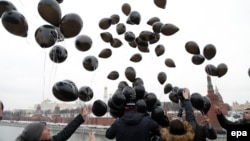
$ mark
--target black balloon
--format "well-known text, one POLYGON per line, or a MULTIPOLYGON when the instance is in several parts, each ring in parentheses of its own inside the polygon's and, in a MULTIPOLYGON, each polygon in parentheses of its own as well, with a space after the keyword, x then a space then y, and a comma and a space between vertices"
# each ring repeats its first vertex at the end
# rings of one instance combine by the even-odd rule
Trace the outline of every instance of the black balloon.
POLYGON ((105 102, 101 100, 98 100, 94 101, 94 102, 92 106, 92 111, 94 115, 98 117, 103 116, 106 114, 107 110, 107 106, 105 102))
POLYGON ((198 93, 194 93, 192 94, 191 95, 190 100, 193 107, 201 111, 203 113, 201 114, 205 114, 203 112, 203 110, 204 103, 202 95, 198 93))
POLYGON ((59 4, 63 2, 63 0, 56 0, 59 4))
POLYGON ((142 59, 142 55, 138 53, 135 53, 135 54, 131 56, 130 61, 135 62, 140 62, 142 59))
POLYGON ((147 111, 152 111, 157 101, 157 96, 153 93, 147 93, 144 98, 145 101, 147 106, 147 111))
POLYGON ((77 36, 81 31, 83 26, 83 22, 81 18, 78 14, 74 13, 71 13, 64 15, 61 21, 60 26, 60 30, 62 34, 63 34, 65 38, 71 38, 77 36))
POLYGON ((38 4, 38 11, 40 15, 44 20, 53 25, 58 27, 60 25, 61 21, 61 15, 62 15, 60 6, 58 2, 54 0, 40 0, 38 4))
POLYGON ((144 99, 140 99, 136 101, 136 107, 138 112, 142 113, 146 113, 147 111, 147 107, 146 103, 144 99))
POLYGON ((205 60, 205 59, 202 55, 198 54, 199 55, 195 54, 191 57, 193 58, 191 59, 193 64, 198 65, 202 64, 205 60))
POLYGON ((172 91, 173 87, 172 84, 168 83, 166 85, 165 83, 164 90, 165 95, 166 94, 172 91))
POLYGON ((127 86, 122 90, 122 94, 126 97, 126 103, 135 103, 136 101, 136 91, 132 88, 134 87, 127 86))
POLYGON ((151 117, 156 121, 157 121, 163 118, 164 116, 164 110, 162 109, 163 108, 158 106, 154 108, 151 113, 151 117))
POLYGON ((131 11, 131 7, 130 4, 126 3, 125 2, 122 6, 122 11, 127 17, 129 15, 131 11))
POLYGON ((144 82, 142 78, 138 77, 134 79, 136 80, 132 83, 133 87, 137 85, 144 85, 144 82))
POLYGON ((136 76, 136 72, 134 68, 132 67, 127 67, 125 70, 125 75, 127 79, 131 82, 135 81, 136 76))
POLYGON ((119 90, 115 90, 117 91, 112 95, 112 100, 113 104, 117 107, 123 107, 126 102, 126 98, 124 94, 123 94, 121 90, 117 89, 119 90))
POLYGON ((164 45, 160 44, 156 46, 155 51, 155 52, 158 57, 164 54, 165 50, 165 49, 164 45))
POLYGON ((120 35, 126 32, 126 28, 125 24, 121 23, 119 23, 118 25, 117 23, 116 30, 117 34, 120 35))
POLYGON ((108 42, 108 43, 112 41, 113 39, 113 37, 111 33, 109 32, 102 32, 100 35, 102 39, 104 42, 108 42))
POLYGON ((139 25, 141 20, 141 16, 139 12, 137 11, 132 11, 129 15, 128 20, 129 22, 133 22, 129 24, 134 24, 139 25))
POLYGON ((222 77, 223 76, 227 73, 228 69, 227 65, 224 63, 220 63, 217 67, 217 73, 218 77, 222 77))
POLYGON ((115 80, 119 78, 119 72, 115 71, 112 71, 108 74, 107 78, 111 80, 115 80))
POLYGON ((164 9, 165 9, 167 2, 167 0, 154 0, 154 4, 158 7, 164 9))
POLYGON ((111 18, 111 24, 113 25, 119 23, 120 19, 120 16, 116 14, 112 14, 114 15, 111 15, 110 20, 111 18))
POLYGON ((173 24, 163 24, 161 27, 161 32, 163 35, 170 36, 174 34, 179 31, 179 28, 173 24))
POLYGON ((172 68, 172 67, 176 67, 174 60, 170 58, 166 58, 168 59, 165 59, 165 65, 172 68))
POLYGON ((75 41, 75 45, 78 50, 81 51, 87 51, 91 48, 92 44, 93 43, 91 38, 87 35, 81 35, 77 37, 75 41))
POLYGON ((112 54, 112 50, 108 48, 106 48, 102 50, 101 51, 98 56, 98 57, 103 58, 109 58, 112 54))
POLYGON ((127 85, 128 87, 128 83, 125 81, 121 81, 120 83, 119 81, 118 88, 118 89, 123 90, 127 85))
POLYGON ((207 114, 207 113, 210 109, 211 105, 211 101, 209 97, 205 96, 203 96, 204 105, 202 109, 203 113, 206 114, 207 114))
POLYGON ((1 17, 2 21, 2 23, 5 29, 9 32, 15 35, 23 37, 27 37, 28 28, 28 24, 25 17, 22 14, 15 10, 9 10, 5 12, 4 12, 1 17))
POLYGON ((61 63, 65 61, 67 59, 68 53, 66 49, 65 47, 64 49, 64 47, 60 45, 57 45, 55 46, 50 50, 49 55, 50 59, 54 62, 57 63, 61 63))
POLYGON ((205 69, 206 73, 212 76, 218 76, 217 67, 211 64, 207 64, 205 67, 205 69))
POLYGON ((124 37, 126 41, 130 42, 135 40, 135 38, 136 38, 134 33, 130 31, 126 31, 128 32, 125 32, 124 37))
POLYGON ((156 34, 151 31, 145 30, 144 30, 142 31, 141 31, 138 37, 144 41, 149 41, 153 39, 154 39, 155 35, 156 34))
POLYGON ((164 84, 167 79, 167 76, 165 72, 159 72, 157 78, 160 84, 164 84))
POLYGON ((133 87, 136 93, 136 99, 138 100, 139 99, 143 99, 145 94, 145 87, 141 84, 140 84, 133 86, 133 87))
POLYGON ((203 54, 206 59, 211 60, 213 57, 214 59, 214 57, 216 54, 216 50, 215 46, 211 44, 207 44, 204 48, 203 50, 203 54))
POLYGON ((99 27, 104 30, 108 29, 111 25, 112 19, 110 18, 102 18, 99 22, 99 27))
POLYGON ((159 22, 160 20, 160 18, 158 17, 154 17, 150 18, 147 22, 147 24, 152 26, 155 22, 159 22))
POLYGON ((161 28, 163 25, 163 23, 159 21, 158 21, 154 23, 153 22, 152 28, 155 33, 161 33, 161 28))
POLYGON ((84 101, 85 102, 90 101, 93 97, 94 94, 92 89, 88 86, 82 86, 79 90, 78 95, 80 100, 84 101))
POLYGON ((1 0, 0 3, 0 19, 2 15, 2 14, 7 11, 12 10, 17 10, 15 6, 12 2, 4 0, 1 0))
POLYGON ((248 70, 248 75, 250 78, 250 67, 248 70))
POLYGON ((49 25, 43 25, 39 27, 35 32, 35 36, 36 42, 41 46, 39 47, 46 48, 53 46, 56 42, 58 38, 57 30, 53 26, 49 25))
POLYGON ((123 116, 125 109, 125 108, 118 109, 114 109, 110 108, 109 110, 110 114, 113 118, 119 118, 123 116))
POLYGON ((113 38, 110 43, 111 46, 115 48, 117 48, 121 47, 123 43, 122 42, 121 40, 117 38, 113 38))
POLYGON ((74 82, 70 80, 65 80, 57 82, 53 85, 52 91, 54 96, 59 100, 67 102, 74 101, 78 98, 78 90, 74 82))
POLYGON ((179 102, 179 98, 177 94, 177 93, 172 91, 171 93, 170 91, 169 98, 172 102, 177 103, 179 102))
POLYGON ((194 41, 189 41, 185 44, 185 48, 188 53, 193 54, 199 55, 200 54, 200 50, 198 44, 194 41))
POLYGON ((98 60, 95 56, 89 55, 90 56, 86 56, 83 61, 83 66, 86 70, 91 71, 93 71, 97 69, 98 65, 98 60))

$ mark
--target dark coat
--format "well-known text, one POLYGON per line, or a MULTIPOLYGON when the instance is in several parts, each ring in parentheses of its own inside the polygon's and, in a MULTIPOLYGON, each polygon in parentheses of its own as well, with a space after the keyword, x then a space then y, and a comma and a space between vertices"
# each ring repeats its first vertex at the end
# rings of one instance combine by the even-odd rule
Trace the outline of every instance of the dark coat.
POLYGON ((117 138, 116 139, 116 141, 150 141, 150 133, 155 132, 158 130, 158 124, 149 116, 145 114, 137 112, 127 112, 119 119, 115 120, 115 121, 106 131, 106 135, 105 133, 106 138, 111 139, 117 138))
POLYGON ((211 140, 215 140, 217 138, 217 134, 213 127, 210 127, 205 125, 201 126, 203 125, 198 125, 196 126, 195 135, 193 141, 206 141, 206 137, 207 138, 211 140))
POLYGON ((52 136, 51 141, 64 141, 68 140, 75 131, 84 121, 83 117, 80 114, 74 118, 66 127, 57 134, 52 136))
POLYGON ((248 123, 242 120, 242 121, 233 122, 228 120, 223 114, 219 114, 218 113, 217 118, 220 124, 223 128, 227 130, 227 137, 228 141, 234 140, 241 141, 245 141, 250 139, 250 123, 248 123), (236 135, 232 136, 236 131, 241 131, 243 133, 242 131, 246 131, 244 132, 247 133, 247 136, 243 136, 243 135, 236 137, 236 135))

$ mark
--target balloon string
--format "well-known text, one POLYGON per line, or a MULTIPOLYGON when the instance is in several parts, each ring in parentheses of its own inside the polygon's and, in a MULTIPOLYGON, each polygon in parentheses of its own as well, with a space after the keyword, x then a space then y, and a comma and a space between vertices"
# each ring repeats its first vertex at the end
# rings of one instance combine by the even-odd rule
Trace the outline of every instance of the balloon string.
POLYGON ((43 102, 45 98, 45 82, 46 74, 45 76, 46 70, 46 51, 44 48, 44 64, 43 69, 44 67, 43 74, 43 88, 42 92, 43 96, 43 102))

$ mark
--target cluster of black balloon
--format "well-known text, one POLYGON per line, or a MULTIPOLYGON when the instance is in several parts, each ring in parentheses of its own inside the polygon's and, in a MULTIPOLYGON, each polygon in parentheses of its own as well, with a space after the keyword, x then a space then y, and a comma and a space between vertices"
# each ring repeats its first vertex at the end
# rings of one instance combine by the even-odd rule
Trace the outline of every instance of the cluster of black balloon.
POLYGON ((147 92, 144 86, 144 81, 140 78, 136 78, 133 82, 131 87, 126 81, 122 81, 118 84, 118 88, 112 96, 108 101, 108 109, 110 113, 113 118, 118 118, 122 116, 124 114, 125 108, 131 106, 131 105, 136 106, 138 112, 143 113, 150 113, 151 117, 161 125, 163 126, 168 124, 168 123, 165 119, 165 114, 160 102, 155 93, 151 92, 147 92))
MULTIPOLYGON (((160 39, 160 34, 167 36, 173 35, 180 29, 172 24, 169 23, 163 24, 158 17, 154 17, 150 18, 147 22, 148 25, 152 26, 152 31, 146 30, 141 31, 137 37, 134 32, 130 31, 126 28, 126 25, 127 24, 132 25, 139 25, 141 20, 141 14, 137 11, 133 11, 129 3, 124 3, 121 8, 123 14, 128 17, 125 24, 120 21, 120 16, 116 14, 111 15, 110 17, 106 17, 102 18, 99 22, 99 27, 103 30, 109 29, 112 25, 116 25, 116 31, 118 35, 124 35, 124 38, 128 45, 133 48, 137 48, 140 52, 145 53, 150 52, 149 48, 149 44, 157 43, 160 39)), ((113 36, 110 32, 106 31, 99 34, 105 43, 109 43, 113 48, 120 48, 123 44, 122 40, 113 36)), ((129 81, 133 82, 134 77, 128 76, 128 74, 135 76, 135 70, 133 67, 129 67, 125 70, 125 74, 129 81)), ((163 55, 165 51, 164 45, 158 44, 155 48, 155 52, 157 57, 163 55)), ((108 48, 104 48, 98 57, 107 58, 112 55, 112 50, 108 48)), ((130 61, 137 63, 142 60, 142 56, 140 53, 136 53, 131 56, 130 61)), ((112 80, 116 80, 119 76, 119 72, 113 70, 108 74, 107 78, 112 80)), ((159 72, 158 76, 158 80, 160 84, 164 84, 167 78, 165 72, 159 72)), ((165 65, 169 67, 175 67, 175 62, 170 58, 165 59, 165 65)), ((161 8, 165 8, 166 2, 162 1, 155 1, 156 5, 161 8)))
POLYGON ((50 0, 40 0, 38 4, 38 12, 42 19, 44 20, 49 24, 42 25, 36 29, 35 34, 35 39, 39 46, 43 48, 49 48, 53 46, 53 47, 50 51, 50 56, 49 56, 52 61, 56 63, 61 63, 65 61, 68 55, 66 48, 60 45, 54 45, 58 42, 62 41, 67 38, 71 38, 77 36, 80 32, 83 26, 83 22, 81 18, 78 14, 74 13, 69 13, 62 16, 62 12, 59 4, 63 2, 62 0, 58 1, 50 0))
MULTIPOLYGON (((189 41, 185 44, 185 48, 187 52, 193 55, 191 61, 192 59, 192 63, 196 65, 200 65, 206 60, 204 59, 211 60, 216 54, 216 49, 214 45, 210 44, 205 45, 204 49, 203 50, 203 54, 200 53, 200 49, 197 43, 193 41, 189 41)), ((217 67, 211 64, 207 64, 205 67, 205 69, 206 73, 212 76, 216 76, 221 77, 225 75, 227 73, 228 69, 226 64, 224 63, 220 63, 217 67)))
MULTIPOLYGON (((190 99, 192 106, 196 109, 200 111, 203 115, 207 114, 207 113, 209 110, 211 106, 211 102, 209 97, 205 96, 203 96, 199 93, 195 92, 196 93, 192 93, 190 99)), ((183 88, 175 87, 174 86, 170 92, 169 97, 169 98, 171 101, 178 104, 180 100, 181 100, 185 99, 183 97, 183 88)))
POLYGON ((0 2, 0 15, 3 27, 10 33, 21 37, 27 37, 28 35, 28 24, 26 19, 23 14, 18 11, 14 4, 8 1, 2 0, 0 2))

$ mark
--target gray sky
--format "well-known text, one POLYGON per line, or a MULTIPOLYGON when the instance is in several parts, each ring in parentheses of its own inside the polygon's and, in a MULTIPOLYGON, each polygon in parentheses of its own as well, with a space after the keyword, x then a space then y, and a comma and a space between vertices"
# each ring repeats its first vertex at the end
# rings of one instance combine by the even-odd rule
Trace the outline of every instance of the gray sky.
POLYGON ((191 93, 198 92, 203 95, 207 95, 207 85, 205 67, 208 63, 216 66, 221 63, 225 63, 228 68, 228 72, 222 77, 212 77, 212 83, 217 86, 225 102, 232 104, 233 100, 242 103, 250 100, 249 91, 250 93, 248 70, 250 66, 250 47, 250 26, 249 10, 250 2, 246 0, 212 0, 208 1, 192 0, 168 0, 165 9, 158 8, 153 2, 153 0, 101 0, 93 1, 65 0, 60 5, 62 12, 62 16, 68 13, 76 13, 81 16, 83 23, 83 28, 80 34, 89 35, 94 42, 90 50, 86 52, 79 52, 74 45, 75 38, 69 38, 55 44, 64 46, 68 52, 68 57, 66 61, 60 64, 56 64, 51 61, 48 55, 51 48, 43 49, 37 44, 34 37, 35 31, 40 25, 49 24, 43 20, 38 13, 37 8, 38 1, 11 0, 13 4, 17 7, 18 11, 24 15, 29 25, 28 37, 25 38, 14 35, 6 31, 2 25, 0 27, 1 48, 0 55, 0 63, 1 67, 0 74, 0 99, 4 102, 6 109, 24 108, 31 107, 36 104, 47 98, 60 102, 52 95, 52 86, 58 81, 69 79, 76 83, 77 87, 90 86, 94 92, 94 98, 89 103, 97 99, 103 99, 104 86, 108 86, 108 93, 113 93, 116 89, 119 82, 125 80, 131 84, 125 77, 124 73, 126 67, 131 66, 135 68, 137 76, 144 80, 146 91, 155 93, 161 101, 169 101, 168 95, 163 94, 164 84, 169 83, 175 86, 190 88, 191 93), (180 30, 172 36, 167 36, 161 35, 160 41, 155 44, 150 45, 150 53, 142 53, 135 49, 128 46, 123 35, 118 35, 115 30, 115 24, 106 30, 100 29, 98 25, 100 19, 116 14, 120 15, 120 23, 125 23, 127 27, 127 31, 132 31, 138 35, 141 30, 152 30, 152 27, 145 23, 152 17, 159 17, 163 23, 171 23, 177 26, 180 30), (206 60, 202 65, 194 65, 191 61, 192 55, 185 50, 185 43, 189 41, 194 41, 199 45, 201 53, 205 45, 212 44, 216 47, 216 55, 212 60, 206 60), (93 72, 86 71, 82 65, 83 58, 88 55, 93 55, 97 57, 100 52, 103 48, 108 48, 112 49, 112 56, 106 59, 98 58, 99 62, 98 68, 93 72), (126 24, 127 17, 122 13, 121 9, 122 3, 129 3, 133 11, 138 11, 141 15, 141 20, 140 25, 130 25, 126 24), (110 31, 115 36, 123 41, 123 46, 119 48, 113 48, 107 43, 103 42, 100 36, 100 32, 110 31), (155 46, 162 43, 165 47, 165 53, 161 56, 157 57, 154 51, 155 46), (120 73, 120 78, 114 81, 107 79, 108 72, 116 70, 120 73), (167 80, 162 86, 157 79, 157 74, 163 70, 167 75, 167 80), (128 60, 135 53, 141 53, 143 58, 140 63, 134 63, 128 60), (176 68, 170 68, 164 65, 164 60, 168 58, 175 60, 176 68))

